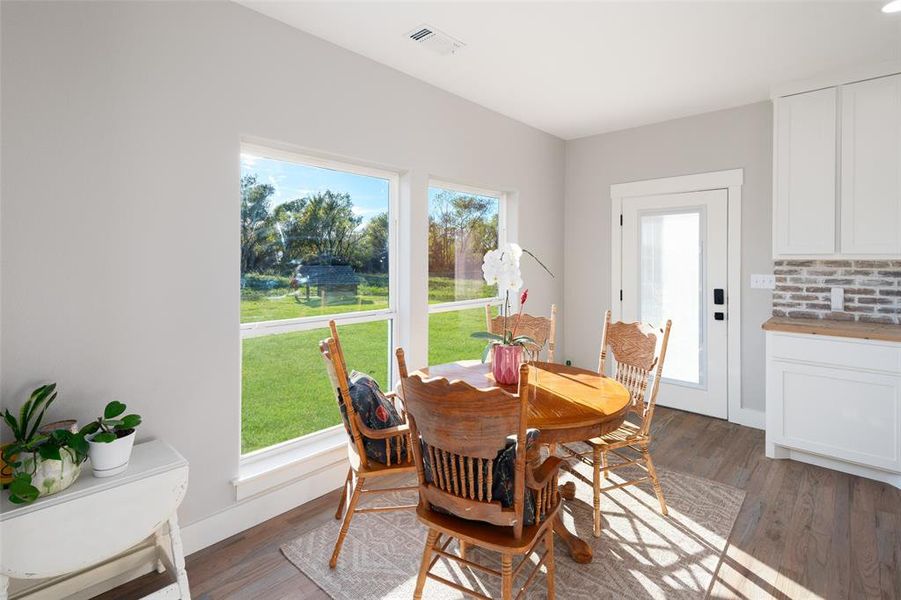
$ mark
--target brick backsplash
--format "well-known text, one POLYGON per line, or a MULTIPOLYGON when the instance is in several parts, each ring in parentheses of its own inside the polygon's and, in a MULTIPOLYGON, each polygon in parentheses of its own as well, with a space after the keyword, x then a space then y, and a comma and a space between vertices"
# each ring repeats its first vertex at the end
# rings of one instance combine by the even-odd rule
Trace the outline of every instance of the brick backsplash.
POLYGON ((783 317, 838 320, 901 324, 901 260, 780 260, 773 262, 776 285, 773 295, 773 315, 783 317), (832 287, 844 287, 844 312, 834 312, 830 311, 830 291, 832 287))

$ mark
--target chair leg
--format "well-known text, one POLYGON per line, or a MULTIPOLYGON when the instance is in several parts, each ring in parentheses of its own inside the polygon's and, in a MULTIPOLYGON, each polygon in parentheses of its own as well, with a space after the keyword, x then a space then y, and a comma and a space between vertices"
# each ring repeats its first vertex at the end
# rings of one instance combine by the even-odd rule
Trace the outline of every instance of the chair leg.
POLYGON ((668 511, 664 497, 663 491, 661 486, 649 452, 648 448, 644 448, 642 452, 654 490, 661 507, 661 512, 664 516, 668 515, 668 511))
POLYGON ((601 451, 601 459, 602 471, 603 479, 605 480, 609 477, 608 466, 608 460, 606 451, 601 451))
POLYGON ((430 529, 428 533, 426 541, 416 585, 413 596, 414 600, 421 600, 431 560, 433 550, 438 538, 439 534, 437 530, 430 529))
POLYGON ((467 557, 467 552, 468 548, 467 544, 468 543, 461 539, 458 541, 459 547, 459 556, 466 561, 467 557))
POLYGON ((365 478, 358 476, 356 480, 353 484, 353 491, 350 498, 336 544, 331 558, 329 564, 330 568, 335 569, 339 554, 346 536, 358 502, 361 494, 361 490, 364 484, 365 478))
POLYGON ((545 545, 547 556, 545 563, 547 571, 546 581, 547 585, 547 596, 548 600, 555 600, 555 570, 554 547, 554 534, 553 527, 549 527, 545 535, 545 545))
POLYGON ((349 468, 346 479, 344 484, 340 501, 337 510, 335 514, 335 519, 338 520, 342 518, 343 511, 348 494, 348 487, 352 480, 352 469, 349 468))
POLYGON ((502 557, 502 600, 512 600, 513 577, 512 576, 512 555, 508 554, 504 554, 502 557))
POLYGON ((601 461, 602 453, 600 447, 594 447, 593 451, 593 516, 594 520, 593 525, 593 533, 595 537, 600 537, 601 533, 601 514, 600 510, 601 490, 601 461))

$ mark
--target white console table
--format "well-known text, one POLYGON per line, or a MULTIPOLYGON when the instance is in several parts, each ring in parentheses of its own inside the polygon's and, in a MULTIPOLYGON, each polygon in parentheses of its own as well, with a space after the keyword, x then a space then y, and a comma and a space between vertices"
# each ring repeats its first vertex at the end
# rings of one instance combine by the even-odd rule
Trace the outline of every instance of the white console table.
POLYGON ((79 572, 109 560, 149 540, 153 547, 152 555, 158 572, 168 568, 177 580, 146 597, 190 600, 190 595, 176 511, 186 492, 188 480, 188 462, 166 442, 156 440, 135 445, 128 470, 118 476, 102 479, 93 477, 88 462, 76 483, 58 494, 42 498, 27 506, 9 503, 7 490, 0 496, 0 600, 7 600, 9 579, 34 579, 57 578, 79 572), (169 543, 165 543, 167 527, 169 543))

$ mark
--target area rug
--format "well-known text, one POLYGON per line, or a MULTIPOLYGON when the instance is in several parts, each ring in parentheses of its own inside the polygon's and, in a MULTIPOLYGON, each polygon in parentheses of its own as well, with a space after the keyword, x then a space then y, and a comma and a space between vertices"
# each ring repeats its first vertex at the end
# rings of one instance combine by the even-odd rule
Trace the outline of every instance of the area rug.
MULTIPOLYGON (((662 517, 657 500, 649 485, 629 486, 602 497, 603 531, 601 538, 592 537, 592 487, 568 473, 561 473, 561 482, 576 481, 576 500, 564 503, 564 521, 593 547, 594 559, 589 565, 575 564, 560 541, 556 546, 556 596, 564 600, 656 598, 664 599, 699 598, 706 594, 745 496, 742 490, 702 478, 658 468, 670 515, 662 517)), ((335 600, 411 599, 427 532, 411 511, 362 513, 354 517, 335 571, 327 567, 341 522, 334 520, 307 533, 280 548, 287 558, 335 600)), ((500 597, 498 578, 442 558, 436 569, 442 576, 494 597, 500 597)), ((430 579, 426 584, 424 598, 444 600, 463 598, 461 593, 430 579)), ((472 548, 469 558, 500 569, 497 554, 472 548)), ((415 501, 415 492, 373 498, 372 505, 415 501)), ((533 583, 527 598, 546 598, 543 576, 533 583)), ((580 464, 577 471, 590 478, 590 468, 580 464)), ((614 475, 612 481, 622 481, 614 475)))

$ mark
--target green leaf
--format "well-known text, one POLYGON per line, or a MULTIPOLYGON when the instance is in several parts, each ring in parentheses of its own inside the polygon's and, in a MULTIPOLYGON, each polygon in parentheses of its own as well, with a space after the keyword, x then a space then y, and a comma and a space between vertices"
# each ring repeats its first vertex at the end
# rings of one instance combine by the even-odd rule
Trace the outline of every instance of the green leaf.
POLYGON ((74 451, 79 463, 87 455, 89 446, 84 436, 79 433, 72 436, 67 445, 74 451))
POLYGON ((132 429, 137 427, 141 424, 142 420, 140 416, 136 414, 131 414, 122 418, 121 423, 122 428, 128 429, 132 429))
POLYGON ((103 427, 109 429, 113 429, 118 427, 122 425, 122 420, 118 419, 104 419, 102 422, 103 427))
POLYGON ((80 429, 79 435, 83 436, 87 436, 92 434, 98 431, 100 427, 100 425, 97 421, 93 421, 80 429))
POLYGON ((54 444, 45 444, 37 448, 37 451, 40 457, 45 460, 61 460, 60 447, 54 444))
POLYGON ((521 345, 527 345, 525 344, 534 345, 538 345, 536 341, 532 338, 528 336, 518 336, 512 340, 512 344, 521 345))
POLYGON ((504 338, 500 335, 489 332, 480 331, 482 332, 477 332, 471 333, 470 337, 478 339, 484 339, 493 340, 499 342, 503 342, 504 338))
POLYGON ((34 404, 32 416, 37 411, 37 407, 40 405, 40 412, 36 419, 35 418, 30 429, 27 433, 27 439, 31 438, 37 431, 43 419, 45 412, 56 398, 57 396, 56 391, 55 393, 56 384, 52 384, 44 387, 44 392, 40 396, 40 401, 34 404))
POLYGON ((31 477, 26 475, 25 478, 19 477, 15 478, 9 485, 10 495, 10 501, 17 504, 31 503, 39 497, 39 490, 35 487, 31 485, 31 477))
POLYGON ((117 437, 114 433, 106 432, 101 432, 93 437, 91 440, 96 443, 110 443, 116 441, 117 437))
POLYGON ((120 402, 116 401, 112 401, 105 407, 104 414, 104 419, 113 419, 117 417, 123 413, 126 409, 126 405, 120 402))
POLYGON ((482 363, 484 364, 487 360, 487 359, 492 347, 493 348, 496 344, 497 346, 496 342, 491 342, 487 344, 483 350, 482 355, 482 363))
POLYGON ((15 439, 19 440, 22 438, 16 418, 7 409, 3 415, 4 420, 8 426, 11 430, 15 439))

